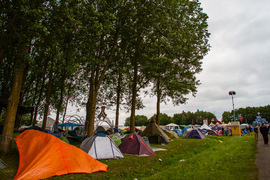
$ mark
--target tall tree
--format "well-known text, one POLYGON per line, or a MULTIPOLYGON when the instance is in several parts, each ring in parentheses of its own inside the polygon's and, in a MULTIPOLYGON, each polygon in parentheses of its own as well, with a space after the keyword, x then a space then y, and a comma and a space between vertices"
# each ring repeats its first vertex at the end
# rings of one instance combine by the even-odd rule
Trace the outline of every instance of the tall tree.
POLYGON ((199 1, 179 1, 177 0, 168 2, 163 1, 159 3, 158 14, 164 14, 158 18, 158 19, 154 25, 155 28, 151 31, 147 37, 150 44, 152 44, 149 49, 152 54, 153 59, 152 72, 150 75, 153 79, 152 95, 157 95, 157 114, 156 119, 158 125, 159 123, 160 103, 165 102, 170 98, 175 105, 187 102, 185 95, 191 93, 195 95, 197 87, 200 84, 195 75, 201 71, 201 61, 208 51, 209 47, 208 40, 209 34, 207 30, 207 15, 201 10, 199 1))
POLYGON ((131 115, 130 116, 130 127, 131 133, 135 133, 135 113, 136 109, 140 108, 138 101, 141 101, 139 94, 140 90, 150 84, 149 83, 150 79, 146 78, 149 77, 144 74, 150 72, 146 70, 151 66, 149 55, 147 51, 145 39, 146 35, 152 30, 152 21, 151 17, 154 13, 156 6, 155 2, 149 1, 141 1, 139 2, 134 2, 133 7, 130 12, 130 15, 127 21, 128 26, 123 27, 124 34, 122 40, 126 42, 127 46, 126 45, 127 57, 129 62, 127 64, 128 70, 130 74, 130 106, 131 115))
POLYGON ((122 5, 126 2, 118 1, 107 2, 101 1, 97 1, 93 3, 94 4, 89 3, 85 5, 85 9, 91 11, 86 11, 85 20, 86 29, 90 28, 87 33, 87 36, 91 37, 91 41, 94 43, 84 42, 85 56, 87 60, 87 64, 86 68, 89 73, 89 90, 88 99, 86 107, 86 117, 87 135, 90 136, 93 134, 94 128, 95 115, 97 99, 97 95, 105 75, 113 59, 114 53, 116 48, 118 44, 119 36, 122 24, 122 5), (100 29, 92 29, 94 24, 100 27, 100 29), (88 13, 93 11, 97 11, 95 13, 91 14, 88 13), (93 24, 89 24, 93 22, 93 24))
POLYGON ((1 44, 1 56, 0 54, 1 64, 3 58, 7 58, 4 61, 13 63, 13 78, 11 91, 9 97, 6 116, 1 140, 0 148, 4 150, 4 152, 8 152, 10 148, 11 140, 13 132, 15 120, 16 115, 20 96, 20 92, 25 64, 28 61, 30 61, 29 53, 28 49, 30 48, 33 37, 38 35, 40 26, 40 18, 43 12, 43 1, 37 1, 33 0, 31 1, 7 1, 1 2, 1 22, 4 26, 0 34, 4 42, 4 44, 1 44), (11 51, 13 55, 11 57, 11 51))

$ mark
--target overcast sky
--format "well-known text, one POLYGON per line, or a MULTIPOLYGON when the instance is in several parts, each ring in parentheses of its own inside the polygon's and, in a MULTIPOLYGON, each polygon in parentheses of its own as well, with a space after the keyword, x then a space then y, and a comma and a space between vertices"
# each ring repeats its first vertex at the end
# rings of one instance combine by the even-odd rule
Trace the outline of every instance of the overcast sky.
MULTIPOLYGON (((232 98, 227 93, 233 89, 236 93, 234 97, 235 108, 255 107, 269 105, 270 103, 270 11, 270 0, 200 0, 204 12, 209 15, 208 23, 209 27, 208 29, 211 34, 209 41, 211 48, 209 52, 202 61, 202 72, 197 76, 201 83, 198 88, 198 92, 195 98, 191 96, 186 104, 175 107, 169 103, 167 105, 161 104, 161 113, 165 113, 171 116, 176 113, 180 113, 189 111, 194 112, 198 109, 200 110, 214 113, 220 121, 223 111, 232 111, 232 98)), ((150 98, 146 97, 144 100, 145 109, 136 111, 136 115, 144 115, 149 118, 156 113, 156 98, 150 98)), ((123 124, 126 118, 130 116, 130 113, 120 112, 120 124, 123 124)), ((115 112, 111 111, 106 111, 110 119, 115 119, 115 112)))

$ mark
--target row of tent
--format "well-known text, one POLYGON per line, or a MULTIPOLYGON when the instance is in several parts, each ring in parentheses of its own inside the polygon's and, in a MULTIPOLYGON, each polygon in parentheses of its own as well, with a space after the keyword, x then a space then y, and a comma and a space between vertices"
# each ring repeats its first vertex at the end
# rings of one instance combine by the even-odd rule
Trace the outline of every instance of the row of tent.
MULTIPOLYGON (((182 133, 180 130, 168 131, 163 130, 152 120, 140 135, 136 133, 127 135, 121 140, 120 137, 114 136, 109 137, 108 135, 101 133, 97 133, 94 135, 85 139, 80 145, 80 149, 65 142, 50 134, 35 130, 26 130, 16 137, 15 140, 19 151, 20 157, 19 167, 16 175, 14 179, 44 179, 53 176, 71 173, 90 173, 98 171, 107 171, 107 167, 108 166, 96 160, 107 159, 117 159, 124 158, 123 154, 132 154, 140 156, 148 155, 149 156, 156 156, 149 143, 168 144, 173 138, 177 138, 182 133)), ((186 138, 204 138, 197 129, 189 129, 182 136, 186 138)))
POLYGON ((84 140, 81 145, 80 148, 94 158, 98 160, 105 159, 117 159, 124 158, 123 154, 122 153, 126 154, 143 155, 155 156, 154 152, 148 143, 139 135, 135 133, 128 136, 124 139, 122 143, 118 146, 116 144, 110 137, 102 133, 98 133, 84 140))
POLYGON ((140 156, 156 156, 149 143, 136 133, 128 135, 118 147, 113 140, 107 135, 102 133, 98 133, 84 140, 80 145, 80 149, 61 140, 53 135, 36 130, 26 130, 15 138, 16 143, 19 151, 20 157, 19 167, 16 175, 13 179, 40 179, 72 173, 90 173, 98 171, 107 171, 107 167, 108 166, 96 160, 107 159, 117 159, 124 158, 123 154, 132 154, 140 156))
MULTIPOLYGON (((109 136, 103 133, 98 133, 84 140, 81 145, 80 148, 96 159, 100 160, 101 159, 114 159, 123 158, 122 153, 140 155, 155 155, 151 148, 150 144, 167 144, 174 138, 178 138, 178 134, 176 132, 180 133, 178 128, 173 131, 167 131, 162 129, 153 121, 149 123, 149 124, 144 131, 139 134, 135 133, 123 138, 123 141, 121 141, 121 137, 118 135, 109 136)), ((190 129, 184 132, 183 138, 197 138, 201 139, 205 138, 203 134, 197 129, 190 129)))

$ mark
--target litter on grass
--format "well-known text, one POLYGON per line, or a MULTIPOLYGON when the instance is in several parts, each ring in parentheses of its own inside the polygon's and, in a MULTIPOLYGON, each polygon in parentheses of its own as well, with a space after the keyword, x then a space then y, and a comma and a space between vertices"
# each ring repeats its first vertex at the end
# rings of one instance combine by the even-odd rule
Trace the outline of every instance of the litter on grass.
POLYGON ((157 151, 167 151, 167 149, 160 148, 156 148, 152 147, 152 149, 154 152, 157 151))

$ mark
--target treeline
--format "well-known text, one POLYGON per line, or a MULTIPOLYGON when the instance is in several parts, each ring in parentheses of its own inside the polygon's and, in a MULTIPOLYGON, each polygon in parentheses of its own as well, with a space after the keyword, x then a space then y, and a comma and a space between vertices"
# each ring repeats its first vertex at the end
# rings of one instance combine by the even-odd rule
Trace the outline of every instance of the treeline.
MULTIPOLYGON (((268 106, 255 107, 251 107, 241 108, 235 110, 235 119, 238 121, 242 121, 242 123, 245 123, 252 124, 253 120, 254 122, 257 116, 261 116, 261 118, 266 118, 266 120, 270 121, 270 105, 266 105, 268 106)), ((224 122, 232 122, 234 118, 233 115, 233 111, 230 112, 226 111, 222 114, 222 118, 224 122)))
POLYGON ((111 0, 113 1, 97 0, 90 1, 56 0, 49 1, 25 0, 16 1, 6 0, 0 2, 0 21, 1 25, 0 34, 0 100, 8 102, 0 147, 6 150, 14 129, 14 124, 20 125, 20 119, 15 117, 18 105, 33 106, 35 110, 31 124, 35 124, 38 114, 44 118, 42 127, 44 131, 49 112, 56 112, 56 123, 60 122, 60 116, 64 116, 69 102, 85 109, 86 113, 87 136, 93 135, 96 108, 103 105, 116 107, 116 115, 115 123, 118 127, 120 106, 130 112, 130 128, 134 133, 135 119, 135 110, 143 107, 141 93, 142 89, 146 87, 152 88, 146 93, 157 97, 157 122, 159 123, 160 103, 170 100, 176 105, 187 101, 186 94, 196 94, 199 83, 195 75, 201 71, 201 61, 209 50, 207 24, 208 16, 204 13, 198 1, 179 0, 133 1, 111 0))
MULTIPOLYGON (((185 125, 196 124, 201 125, 203 124, 203 120, 208 120, 217 119, 215 115, 214 114, 210 112, 198 111, 194 113, 187 111, 189 112, 178 113, 174 114, 173 117, 170 116, 165 113, 160 113, 160 125, 166 125, 170 123, 174 123, 180 125, 185 125)), ((154 115, 148 119, 147 116, 141 115, 136 115, 135 118, 135 126, 147 126, 150 120, 155 120, 156 118, 156 114, 154 115)), ((127 126, 129 126, 130 122, 130 118, 126 118, 124 125, 127 126)))

